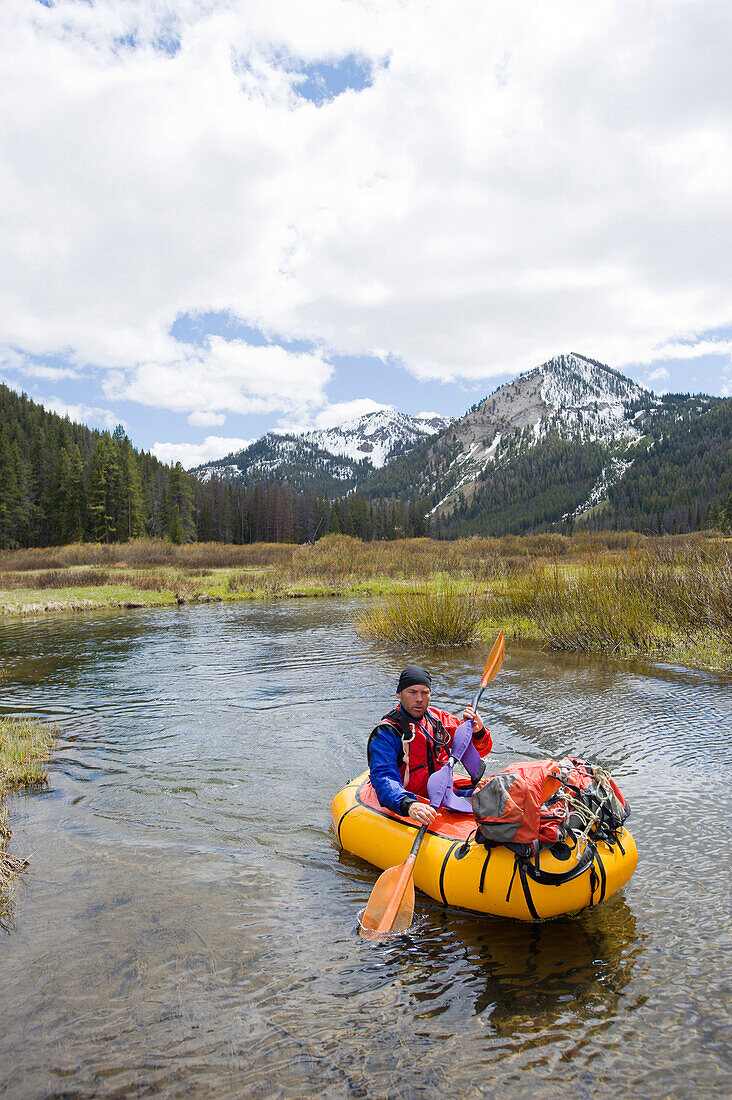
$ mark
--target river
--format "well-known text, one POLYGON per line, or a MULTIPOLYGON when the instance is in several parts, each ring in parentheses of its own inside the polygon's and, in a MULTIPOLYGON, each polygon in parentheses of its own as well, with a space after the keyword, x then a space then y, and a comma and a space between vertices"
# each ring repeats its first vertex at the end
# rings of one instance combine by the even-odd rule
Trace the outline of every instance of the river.
POLYGON ((495 741, 495 771, 519 756, 578 752, 608 767, 632 806, 630 822, 640 853, 638 869, 626 889, 593 911, 536 925, 453 912, 418 894, 412 931, 375 947, 357 936, 357 919, 378 873, 337 848, 328 812, 333 793, 364 768, 365 735, 391 704, 391 692, 405 657, 428 664, 435 679, 434 702, 458 710, 476 688, 487 650, 406 655, 369 647, 354 635, 350 602, 302 600, 93 615, 1 624, 0 640, 8 675, 0 684, 0 712, 56 720, 63 736, 51 764, 48 791, 11 799, 12 851, 30 857, 9 934, 0 934, 0 1093, 5 1097, 403 1097, 694 1098, 730 1094, 729 812, 732 747, 732 677, 680 669, 547 654, 508 643, 504 665, 480 704, 495 741))

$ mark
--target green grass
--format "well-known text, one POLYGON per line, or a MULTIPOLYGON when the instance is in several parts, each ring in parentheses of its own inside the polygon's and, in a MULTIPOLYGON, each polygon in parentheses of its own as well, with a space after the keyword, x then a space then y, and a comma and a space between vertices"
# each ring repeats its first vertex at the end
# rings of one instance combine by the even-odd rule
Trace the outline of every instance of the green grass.
POLYGON ((46 783, 47 777, 44 763, 57 740, 57 729, 35 720, 2 718, 0 722, 0 926, 11 908, 13 882, 17 874, 27 866, 26 861, 7 852, 7 845, 11 836, 7 810, 4 800, 6 794, 14 790, 38 788, 46 783))

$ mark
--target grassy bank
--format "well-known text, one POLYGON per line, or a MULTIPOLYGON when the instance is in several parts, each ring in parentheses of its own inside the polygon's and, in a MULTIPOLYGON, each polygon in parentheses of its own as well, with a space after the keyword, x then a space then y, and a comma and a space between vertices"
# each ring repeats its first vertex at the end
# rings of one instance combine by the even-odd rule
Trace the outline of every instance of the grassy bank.
POLYGON ((371 635, 410 645, 411 634, 397 636, 387 623, 413 617, 423 645, 429 628, 431 642, 452 641, 448 620, 469 610, 467 634, 489 636, 502 626, 509 637, 537 640, 551 648, 657 657, 709 668, 732 668, 732 542, 721 538, 698 536, 648 538, 635 533, 609 533, 602 535, 474 538, 445 542, 423 539, 368 544, 346 536, 330 535, 313 545, 265 544, 237 546, 214 543, 177 546, 165 541, 141 540, 124 544, 76 544, 64 547, 0 553, 0 615, 28 615, 101 608, 164 606, 215 601, 353 595, 374 597, 371 635), (435 602, 448 588, 453 594, 452 604, 435 613, 435 602))
POLYGON ((47 781, 44 763, 57 739, 56 729, 37 721, 2 718, 0 722, 0 925, 11 904, 13 879, 27 865, 25 861, 7 852, 7 847, 11 834, 4 797, 10 792, 23 789, 27 790, 40 787, 47 781))

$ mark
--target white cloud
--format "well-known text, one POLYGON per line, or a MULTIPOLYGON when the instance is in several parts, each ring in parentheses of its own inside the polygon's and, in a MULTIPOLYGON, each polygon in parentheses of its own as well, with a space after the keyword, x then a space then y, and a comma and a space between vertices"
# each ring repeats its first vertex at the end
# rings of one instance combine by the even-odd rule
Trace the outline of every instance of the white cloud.
POLYGON ((156 442, 152 448, 153 454, 162 462, 166 464, 173 464, 180 461, 184 467, 188 469, 216 459, 222 458, 231 453, 237 452, 247 447, 253 441, 236 438, 229 438, 208 436, 202 444, 156 442))
POLYGON ((375 401, 369 398, 363 398, 350 401, 331 404, 321 411, 315 418, 315 427, 319 429, 329 428, 338 426, 348 421, 369 413, 392 407, 375 401))
POLYGON ((660 367, 647 374, 646 378, 648 383, 661 382, 668 381, 670 375, 668 370, 664 367, 660 367))
POLYGON ((643 363, 648 363, 658 360, 680 360, 700 358, 709 355, 721 356, 726 355, 732 355, 732 339, 706 339, 695 337, 685 341, 671 341, 650 350, 645 357, 636 361, 643 363))
POLYGON ((68 403, 58 397, 43 398, 41 402, 46 409, 63 417, 68 417, 71 421, 93 427, 113 431, 116 426, 120 424, 126 428, 125 422, 111 410, 102 408, 88 406, 82 403, 68 403))
POLYGON ((25 377, 42 379, 46 381, 57 381, 67 379, 73 379, 77 380, 83 377, 82 373, 77 369, 67 366, 54 366, 35 362, 17 349, 10 347, 0 347, 0 368, 12 371, 25 377))
POLYGON ((27 362, 26 357, 16 350, 12 348, 4 348, 0 347, 0 369, 4 369, 12 371, 21 371, 27 362))
POLYGON ((57 381, 65 379, 79 379, 83 377, 82 373, 72 368, 64 367, 56 367, 28 362, 21 368, 19 368, 24 376, 32 378, 37 378, 50 381, 57 381))
POLYGON ((59 0, 52 6, 7 0, 0 13, 0 185, 3 195, 3 264, 0 273, 0 340, 33 355, 71 349, 72 362, 118 372, 106 382, 108 394, 185 412, 276 411, 307 420, 325 401, 329 357, 221 344, 193 352, 167 335, 178 315, 226 310, 269 333, 341 354, 390 354, 419 378, 486 378, 533 366, 556 351, 578 348, 615 365, 657 360, 659 344, 732 323, 732 204, 732 70, 727 57, 732 8, 712 0, 685 3, 560 0, 543 6, 526 0, 425 0, 417 6, 398 0, 206 0, 110 0, 96 6, 59 0), (375 65, 372 86, 317 107, 296 96, 296 61, 334 60, 355 53, 375 65), (164 29, 181 43, 174 55, 154 45, 164 29))
POLYGON ((178 351, 178 357, 147 362, 130 371, 113 371, 106 376, 103 385, 108 396, 180 412, 196 411, 196 415, 223 409, 241 414, 283 411, 302 414, 325 401, 324 387, 332 373, 332 366, 316 353, 291 352, 277 345, 258 347, 237 339, 227 340, 217 336, 209 339, 205 348, 170 341, 169 351, 178 351))
POLYGON ((200 411, 195 411, 187 417, 188 423, 192 426, 205 427, 222 426, 226 420, 226 415, 214 412, 200 411))

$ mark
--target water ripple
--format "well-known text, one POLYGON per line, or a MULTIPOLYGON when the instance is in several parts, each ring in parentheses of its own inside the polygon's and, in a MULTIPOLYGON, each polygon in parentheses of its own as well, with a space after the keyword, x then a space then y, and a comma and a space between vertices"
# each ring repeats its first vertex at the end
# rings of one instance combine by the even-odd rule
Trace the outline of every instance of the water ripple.
POLYGON ((54 719, 62 731, 47 793, 11 800, 15 850, 31 854, 31 869, 19 896, 15 934, 0 943, 4 1027, 0 1032, 0 1087, 6 1097, 143 1095, 237 1097, 497 1095, 520 1098, 722 1095, 728 1090, 729 1019, 721 948, 726 932, 727 878, 719 823, 729 819, 730 679, 679 669, 570 658, 511 647, 481 706, 494 736, 496 769, 517 756, 581 752, 611 768, 631 801, 640 867, 624 892, 579 917, 529 925, 450 910, 420 895, 411 932, 374 948, 356 936, 356 919, 375 880, 375 870, 338 849, 330 825, 329 800, 346 779, 364 769, 365 735, 391 704, 399 667, 409 657, 433 668, 437 702, 459 710, 471 696, 485 653, 401 654, 363 644, 349 626, 354 606, 346 601, 299 601, 107 615, 0 625, 9 678, 1 684, 0 711, 54 719))

